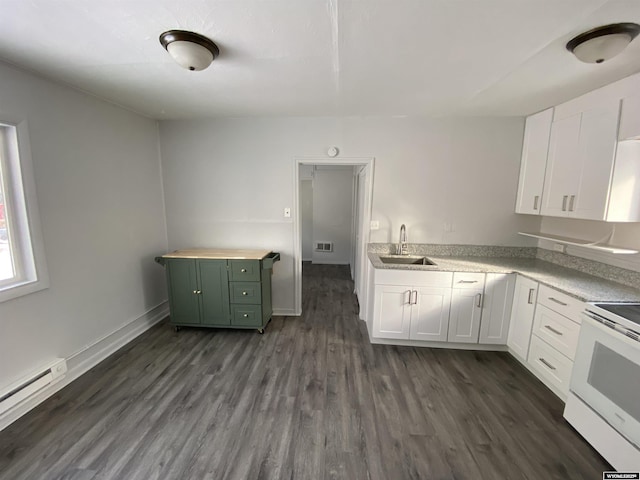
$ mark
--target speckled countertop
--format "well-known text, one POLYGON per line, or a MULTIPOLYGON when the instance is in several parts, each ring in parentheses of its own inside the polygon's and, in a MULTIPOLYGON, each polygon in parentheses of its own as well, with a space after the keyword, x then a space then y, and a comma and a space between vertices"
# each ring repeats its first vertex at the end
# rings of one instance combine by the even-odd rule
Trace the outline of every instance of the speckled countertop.
POLYGON ((640 301, 640 290, 595 276, 584 273, 535 258, 509 257, 455 256, 448 256, 426 255, 437 265, 431 266, 386 264, 381 261, 379 256, 384 253, 369 252, 368 256, 373 266, 377 269, 390 269, 424 271, 478 272, 493 273, 517 273, 543 284, 557 289, 583 301, 611 301, 615 302, 640 301))

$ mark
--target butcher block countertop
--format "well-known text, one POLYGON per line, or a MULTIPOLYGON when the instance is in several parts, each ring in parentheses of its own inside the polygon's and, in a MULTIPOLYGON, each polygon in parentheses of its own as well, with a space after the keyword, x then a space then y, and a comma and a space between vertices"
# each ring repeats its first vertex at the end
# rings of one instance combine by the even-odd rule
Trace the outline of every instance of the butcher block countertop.
POLYGON ((230 249, 203 248, 199 249, 193 249, 177 250, 163 255, 162 258, 181 258, 204 259, 225 259, 248 260, 261 260, 268 256, 272 252, 268 250, 230 249))

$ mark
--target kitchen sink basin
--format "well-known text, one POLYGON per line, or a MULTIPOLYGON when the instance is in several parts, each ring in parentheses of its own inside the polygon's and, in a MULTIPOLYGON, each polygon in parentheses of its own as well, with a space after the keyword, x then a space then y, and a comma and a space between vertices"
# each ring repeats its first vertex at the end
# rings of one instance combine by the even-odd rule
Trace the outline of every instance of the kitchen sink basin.
POLYGON ((379 256, 381 261, 386 264, 392 264, 415 265, 437 265, 426 257, 418 256, 397 256, 379 256))

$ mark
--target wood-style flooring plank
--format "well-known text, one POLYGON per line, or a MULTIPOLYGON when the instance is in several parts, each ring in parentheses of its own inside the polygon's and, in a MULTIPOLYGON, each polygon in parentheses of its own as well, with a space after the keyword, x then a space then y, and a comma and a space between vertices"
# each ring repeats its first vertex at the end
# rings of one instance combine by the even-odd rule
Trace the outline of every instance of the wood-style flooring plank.
POLYGON ((286 480, 519 479, 527 480, 600 478, 610 467, 562 418, 563 404, 518 362, 505 353, 464 351, 375 345, 369 343, 365 324, 357 318, 358 306, 347 266, 303 265, 303 315, 297 318, 274 317, 263 336, 251 331, 186 329, 176 333, 164 322, 151 329, 0 433, 0 480, 86 480, 137 479, 286 480))

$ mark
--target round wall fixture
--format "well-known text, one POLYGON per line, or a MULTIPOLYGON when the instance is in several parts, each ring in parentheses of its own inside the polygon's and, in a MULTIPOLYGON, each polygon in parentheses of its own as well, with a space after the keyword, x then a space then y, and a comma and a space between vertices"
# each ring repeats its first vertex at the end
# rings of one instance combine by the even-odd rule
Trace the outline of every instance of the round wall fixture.
POLYGON ((333 158, 337 156, 339 154, 339 150, 338 148, 334 146, 335 147, 330 147, 327 152, 327 154, 328 156, 333 158))
POLYGON ((216 44, 208 38, 202 35, 192 32, 180 30, 170 30, 161 34, 159 38, 161 44, 169 53, 180 66, 192 71, 198 71, 206 69, 219 54, 219 50, 216 44))
POLYGON ((566 48, 576 56, 580 60, 586 63, 601 63, 614 57, 623 51, 629 44, 640 32, 640 25, 633 23, 618 23, 594 28, 575 37, 567 43, 566 48))

